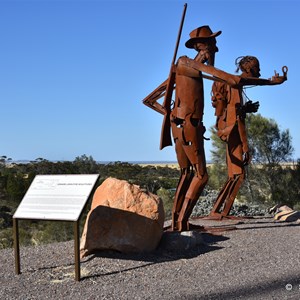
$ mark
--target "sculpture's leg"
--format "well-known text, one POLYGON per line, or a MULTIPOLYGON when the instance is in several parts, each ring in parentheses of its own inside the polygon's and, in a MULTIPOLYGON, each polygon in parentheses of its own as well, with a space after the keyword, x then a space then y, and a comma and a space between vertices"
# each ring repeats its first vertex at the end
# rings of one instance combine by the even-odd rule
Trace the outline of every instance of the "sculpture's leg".
POLYGON ((217 199, 210 213, 210 216, 215 216, 220 215, 220 211, 223 206, 227 196, 228 195, 232 180, 233 179, 228 178, 228 179, 223 187, 219 193, 217 197, 217 199))
POLYGON ((235 175, 234 178, 229 178, 220 192, 214 205, 210 214, 210 216, 218 216, 222 219, 222 216, 228 216, 233 204, 237 194, 245 177, 243 172, 243 174, 235 175))
POLYGON ((177 225, 179 213, 182 207, 183 201, 185 197, 185 195, 187 191, 191 181, 193 177, 193 173, 189 168, 185 168, 181 170, 181 174, 176 190, 173 207, 172 210, 172 231, 177 230, 178 230, 177 225))
POLYGON ((229 194, 225 201, 224 207, 222 213, 223 216, 228 216, 233 204, 237 194, 245 177, 244 174, 236 175, 229 191, 229 194))
POLYGON ((183 143, 183 149, 189 161, 192 165, 195 173, 192 179, 188 189, 186 193, 182 207, 179 214, 178 221, 178 230, 181 231, 185 230, 189 230, 189 225, 188 221, 193 209, 197 202, 208 180, 208 176, 206 168, 206 163, 204 149, 204 140, 203 136, 205 132, 205 128, 200 120, 188 118, 187 117, 184 126, 183 143))
POLYGON ((194 177, 193 177, 188 189, 187 193, 186 193, 182 207, 180 211, 177 224, 178 224, 178 231, 190 230, 189 229, 189 225, 188 221, 193 209, 197 202, 208 180, 208 174, 200 175, 198 171, 194 177))
POLYGON ((182 173, 181 179, 177 188, 173 209, 172 230, 176 230, 181 231, 189 229, 188 220, 196 203, 208 180, 205 158, 203 140, 203 136, 205 129, 202 123, 199 119, 192 119, 189 117, 184 120, 177 120, 172 122, 172 131, 176 148, 177 160, 182 170, 186 170, 186 174, 182 173), (189 172, 187 171, 193 167, 194 172, 189 172))
POLYGON ((178 230, 177 225, 178 218, 183 202, 186 193, 189 187, 191 181, 193 177, 193 172, 192 167, 185 152, 183 148, 183 142, 182 138, 183 134, 183 129, 182 120, 176 120, 179 122, 171 122, 172 129, 172 133, 174 140, 175 147, 177 159, 179 165, 181 170, 181 173, 179 181, 177 185, 172 211, 172 221, 171 230, 174 231, 178 230))
POLYGON ((237 127, 234 127, 228 138, 226 154, 227 169, 228 173, 228 178, 224 186, 219 193, 216 201, 209 216, 222 218, 224 216, 228 216, 236 196, 238 192, 245 177, 245 173, 243 161, 243 144, 240 137, 239 132, 237 127))

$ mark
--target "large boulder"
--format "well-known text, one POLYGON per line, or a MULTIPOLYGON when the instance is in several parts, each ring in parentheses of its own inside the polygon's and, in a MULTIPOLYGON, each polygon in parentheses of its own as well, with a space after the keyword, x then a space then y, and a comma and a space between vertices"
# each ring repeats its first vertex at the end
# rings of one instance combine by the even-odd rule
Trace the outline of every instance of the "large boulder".
POLYGON ((153 251, 158 245, 162 236, 164 220, 164 210, 162 201, 156 195, 142 191, 139 186, 131 184, 126 181, 113 178, 108 178, 97 188, 94 194, 90 211, 86 220, 81 240, 80 249, 80 256, 84 257, 99 250, 116 250, 122 252, 142 252, 153 251))

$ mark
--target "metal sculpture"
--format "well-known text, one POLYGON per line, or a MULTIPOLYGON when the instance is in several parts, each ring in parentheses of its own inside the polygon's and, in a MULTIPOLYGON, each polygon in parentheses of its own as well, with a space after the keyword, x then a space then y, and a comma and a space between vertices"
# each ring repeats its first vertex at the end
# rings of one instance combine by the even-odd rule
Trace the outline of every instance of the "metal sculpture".
POLYGON ((258 59, 252 56, 244 56, 236 59, 237 73, 240 69, 242 71, 240 83, 236 86, 231 86, 226 83, 230 78, 230 76, 224 77, 225 82, 214 82, 212 88, 212 104, 215 109, 217 134, 226 144, 226 158, 228 178, 218 195, 209 217, 223 218, 228 216, 241 185, 245 179, 245 166, 249 164, 250 158, 245 125, 246 114, 257 112, 259 106, 259 102, 253 103, 251 100, 245 101, 246 96, 243 90, 243 85, 271 85, 283 83, 287 78, 287 67, 282 67, 283 75, 280 77, 275 71, 275 75, 271 80, 263 79, 258 79, 260 76, 260 65, 258 59))
POLYGON ((224 83, 232 89, 234 99, 240 99, 239 94, 243 85, 275 84, 279 81, 284 82, 283 77, 279 77, 278 74, 267 83, 263 80, 256 82, 257 78, 247 78, 240 76, 230 74, 214 68, 215 53, 219 51, 216 45, 216 37, 221 34, 221 31, 213 32, 208 25, 197 28, 190 33, 190 38, 185 44, 187 48, 194 49, 198 52, 194 59, 183 56, 178 59, 175 65, 177 51, 186 9, 186 4, 185 4, 174 55, 171 67, 169 78, 159 86, 143 100, 144 104, 158 112, 164 115, 161 137, 160 148, 161 149, 172 144, 170 130, 171 128, 178 162, 181 172, 175 195, 172 212, 172 220, 171 231, 182 231, 192 229, 188 221, 193 209, 201 194, 208 180, 204 148, 204 139, 205 128, 202 121, 203 119, 204 103, 203 78, 205 78, 224 83), (175 100, 173 105, 171 105, 172 93, 175 88, 175 100), (164 96, 164 101, 162 105, 156 101, 164 96))
MULTIPOLYGON (((205 128, 202 121, 203 117, 204 104, 203 85, 203 77, 201 71, 196 71, 186 65, 186 61, 191 60, 185 56, 179 58, 176 64, 172 64, 169 80, 165 81, 153 92, 143 100, 144 104, 165 115, 163 124, 161 140, 161 149, 166 146, 171 144, 170 137, 170 129, 171 127, 178 162, 181 172, 180 178, 177 187, 172 212, 172 223, 171 230, 176 231, 190 230, 190 225, 188 220, 196 203, 208 180, 204 148, 204 138, 205 128), (170 103, 171 98, 168 94, 172 94, 174 83, 176 92, 175 97, 175 102, 172 109, 170 103), (163 94, 166 98, 162 107, 157 101, 163 94)), ((213 33, 209 26, 203 26, 193 30, 190 34, 190 38, 185 44, 187 48, 195 49, 198 53, 193 61, 203 64, 207 63, 213 65, 215 54, 218 50, 215 37, 222 33, 220 31, 213 33)))

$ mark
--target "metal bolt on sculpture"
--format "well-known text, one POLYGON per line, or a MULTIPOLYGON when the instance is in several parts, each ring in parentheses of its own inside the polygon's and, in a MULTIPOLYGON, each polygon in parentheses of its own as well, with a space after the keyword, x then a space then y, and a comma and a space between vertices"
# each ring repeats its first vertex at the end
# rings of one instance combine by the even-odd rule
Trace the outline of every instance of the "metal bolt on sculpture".
POLYGON ((221 31, 213 32, 207 25, 194 29, 190 34, 190 38, 185 44, 186 48, 195 49, 197 53, 194 59, 182 56, 175 62, 187 6, 185 3, 169 77, 143 100, 143 104, 164 115, 160 144, 160 149, 172 145, 171 130, 181 174, 176 190, 172 211, 171 231, 184 231, 192 228, 188 221, 193 209, 201 194, 208 180, 204 148, 204 134, 206 130, 203 124, 204 100, 204 93, 203 78, 214 81, 212 89, 213 94, 212 102, 216 110, 218 136, 227 143, 227 156, 228 178, 218 197, 211 213, 212 216, 224 216, 228 215, 236 195, 245 177, 244 167, 249 161, 249 153, 245 125, 245 113, 257 111, 259 104, 250 102, 244 104, 242 96, 243 87, 249 85, 271 85, 280 84, 287 80, 287 67, 283 67, 283 77, 276 73, 271 79, 260 79, 258 59, 248 56, 239 60, 238 65, 243 73, 239 76, 227 73, 214 67, 215 54, 218 50, 216 43, 216 37, 220 35, 221 31), (172 95, 175 88, 175 102, 171 105, 172 95), (156 101, 164 96, 163 105, 156 101))

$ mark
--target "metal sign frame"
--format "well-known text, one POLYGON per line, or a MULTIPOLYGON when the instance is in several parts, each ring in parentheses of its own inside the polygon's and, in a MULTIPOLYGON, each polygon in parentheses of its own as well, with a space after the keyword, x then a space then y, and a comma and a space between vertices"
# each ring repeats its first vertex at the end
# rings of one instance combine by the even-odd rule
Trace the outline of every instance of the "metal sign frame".
MULTIPOLYGON (((27 192, 22 200, 13 217, 13 234, 14 244, 15 266, 15 272, 17 275, 21 274, 20 259, 19 232, 19 220, 34 220, 61 221, 73 222, 74 237, 75 269, 75 280, 79 282, 81 278, 80 273, 80 249, 79 226, 79 221, 89 199, 94 192, 96 184, 99 178, 99 174, 89 174, 79 175, 37 175, 34 179, 27 192), (30 202, 32 194, 32 190, 36 190, 39 183, 41 183, 37 181, 42 179, 51 180, 56 183, 61 181, 57 180, 58 179, 64 180, 68 183, 59 184, 62 185, 72 185, 72 192, 76 192, 76 185, 78 189, 82 184, 90 185, 82 191, 80 206, 77 207, 75 219, 66 217, 64 218, 56 218, 52 216, 47 217, 47 213, 41 218, 36 217, 36 213, 34 210, 30 211, 26 211, 26 203, 30 202), (73 184, 73 179, 76 179, 73 184)), ((55 190, 57 191, 57 185, 48 191, 51 197, 51 191, 53 199, 59 197, 55 190)), ((43 199, 43 196, 47 195, 47 191, 45 191, 45 184, 42 188, 44 192, 41 194, 41 198, 34 198, 37 204, 43 199)), ((51 202, 51 198, 47 197, 47 201, 51 202)))

